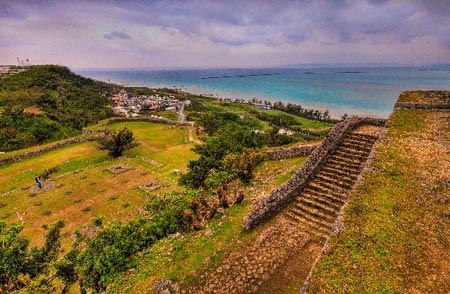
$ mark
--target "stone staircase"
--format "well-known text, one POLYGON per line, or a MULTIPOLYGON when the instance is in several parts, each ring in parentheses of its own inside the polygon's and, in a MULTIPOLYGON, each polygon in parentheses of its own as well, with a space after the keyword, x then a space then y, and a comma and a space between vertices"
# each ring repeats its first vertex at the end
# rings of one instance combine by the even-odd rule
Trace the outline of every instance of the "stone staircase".
POLYGON ((355 131, 346 135, 343 141, 335 151, 331 154, 293 202, 287 207, 284 216, 289 223, 302 227, 308 233, 313 237, 321 239, 326 239, 329 235, 340 209, 345 202, 349 195, 377 138, 376 135, 360 133, 355 131))

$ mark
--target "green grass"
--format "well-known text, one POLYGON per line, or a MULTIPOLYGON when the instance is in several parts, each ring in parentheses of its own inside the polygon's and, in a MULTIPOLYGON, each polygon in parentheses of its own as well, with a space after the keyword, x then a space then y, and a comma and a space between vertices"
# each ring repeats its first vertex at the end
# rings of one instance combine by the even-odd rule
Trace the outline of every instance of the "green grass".
MULTIPOLYGON (((434 174, 439 174, 439 153, 431 154, 421 151, 428 135, 435 136, 436 120, 448 135, 449 129, 444 123, 445 118, 440 120, 433 113, 424 111, 398 110, 392 115, 389 123, 387 140, 378 146, 373 164, 377 171, 367 174, 364 181, 351 196, 351 201, 344 213, 345 231, 331 239, 327 252, 322 258, 313 274, 309 293, 448 293, 450 287, 441 276, 448 275, 448 264, 442 263, 442 256, 448 254, 449 237, 444 234, 450 226, 438 227, 444 220, 441 213, 445 208, 436 204, 434 192, 424 188, 428 185, 434 185, 441 180, 434 174), (423 170, 435 170, 435 173, 424 173, 423 170), (436 238, 436 242, 431 244, 429 238, 436 238), (433 118, 435 123, 430 123, 433 118)), ((438 141, 442 137, 435 137, 432 141, 438 141)))
POLYGON ((278 110, 261 110, 273 116, 282 115, 288 115, 294 117, 296 122, 301 126, 305 128, 306 129, 315 129, 328 128, 333 126, 333 124, 320 121, 316 120, 312 120, 292 115, 283 112, 278 110))
POLYGON ((110 125, 110 129, 114 130, 121 129, 126 127, 132 130, 135 136, 138 141, 142 142, 142 148, 137 148, 137 150, 145 150, 150 148, 163 149, 173 146, 181 145, 186 143, 186 137, 187 127, 183 126, 179 127, 173 127, 169 125, 165 124, 161 124, 144 122, 120 122, 118 123, 114 123, 110 125))
MULTIPOLYGON (((39 145, 21 149, 8 152, 7 152, 0 154, 0 159, 1 159, 22 154, 32 151, 39 150, 46 147, 54 145, 60 142, 66 141, 68 139, 63 139, 65 140, 61 140, 46 144, 39 145)), ((82 136, 76 136, 78 137, 82 137, 85 135, 80 135, 82 136)))
MULTIPOLYGON (((274 181, 275 185, 280 185, 290 179, 293 174, 297 171, 297 168, 293 168, 295 169, 292 169, 288 172, 284 174, 281 174, 276 177, 274 181)), ((308 157, 301 157, 297 158, 283 160, 279 163, 281 164, 286 165, 291 165, 296 167, 300 167, 307 158, 308 157)))
MULTIPOLYGON (((0 217, 10 215, 4 219, 8 222, 18 222, 14 208, 20 213, 27 212, 24 218, 26 223, 23 235, 30 237, 32 244, 42 244, 45 231, 41 228, 42 224, 62 219, 67 223, 62 234, 72 234, 76 228, 91 223, 92 218, 104 216, 106 222, 131 218, 148 200, 148 196, 138 186, 156 178, 164 187, 150 194, 155 195, 164 191, 181 190, 177 183, 177 176, 171 172, 175 168, 185 171, 189 160, 193 160, 197 157, 191 150, 193 144, 187 143, 187 127, 171 128, 167 125, 144 122, 126 122, 111 124, 111 130, 126 127, 132 130, 140 145, 134 149, 125 152, 125 158, 109 159, 106 151, 97 150, 94 142, 77 143, 18 162, 6 165, 0 167, 0 203, 6 205, 0 208, 0 217), (52 175, 57 186, 31 198, 29 187, 34 186, 34 177, 44 170, 57 166, 60 168, 52 175), (115 175, 107 171, 111 166, 124 163, 133 168, 123 173, 115 175), (147 157, 162 163, 164 167, 157 167, 144 161, 147 157)), ((64 245, 70 243, 71 238, 63 238, 64 245)))
POLYGON ((175 121, 179 120, 178 119, 178 116, 176 112, 172 111, 161 111, 154 113, 154 114, 162 117, 168 119, 175 121))

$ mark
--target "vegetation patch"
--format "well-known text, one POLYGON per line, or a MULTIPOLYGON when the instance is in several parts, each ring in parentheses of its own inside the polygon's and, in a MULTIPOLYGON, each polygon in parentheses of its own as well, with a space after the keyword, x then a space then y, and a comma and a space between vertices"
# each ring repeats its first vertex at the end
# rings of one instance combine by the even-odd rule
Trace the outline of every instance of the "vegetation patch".
POLYGON ((120 87, 79 76, 71 72, 68 68, 54 65, 37 65, 30 67, 27 71, 2 79, 0 86, 0 105, 2 112, 0 119, 0 150, 9 151, 54 141, 81 133, 82 128, 112 115, 111 108, 107 107, 109 104, 108 97, 120 87))

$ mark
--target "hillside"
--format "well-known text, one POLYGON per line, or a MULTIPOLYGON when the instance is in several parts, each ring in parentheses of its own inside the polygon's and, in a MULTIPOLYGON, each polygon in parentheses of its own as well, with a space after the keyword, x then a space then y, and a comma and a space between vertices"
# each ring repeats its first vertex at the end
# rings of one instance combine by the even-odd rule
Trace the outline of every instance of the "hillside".
MULTIPOLYGON (((0 154, 0 237, 7 241, 0 251, 0 289, 4 291, 20 290, 26 293, 79 292, 83 290, 104 291, 108 288, 116 287, 128 270, 143 271, 144 282, 153 284, 163 277, 164 258, 153 260, 145 266, 138 266, 139 258, 158 251, 165 242, 173 244, 171 234, 183 234, 188 245, 183 253, 191 263, 182 271, 183 258, 174 255, 172 274, 180 280, 190 274, 191 269, 201 269, 203 260, 216 251, 225 252, 232 250, 236 244, 232 242, 242 235, 240 221, 255 201, 284 181, 302 164, 304 158, 327 133, 335 122, 324 117, 320 120, 305 118, 304 109, 289 104, 289 111, 263 109, 260 105, 238 101, 226 101, 167 89, 125 88, 132 100, 137 96, 142 99, 172 96, 188 104, 183 111, 189 121, 176 122, 177 114, 169 111, 145 112, 139 117, 113 117, 95 123, 98 119, 109 116, 108 100, 120 88, 80 77, 60 66, 35 66, 27 71, 1 80, 2 150, 15 150, 0 154), (97 150, 95 140, 98 135, 126 127, 132 131, 139 145, 118 158, 108 157, 106 152, 97 150), (199 236, 209 232, 212 227, 220 228, 208 245, 199 236), (49 178, 43 178, 42 188, 34 184, 35 176, 48 174, 49 178), (294 144, 294 155, 279 160, 292 152, 289 147, 278 150, 277 146, 294 144), (279 154, 284 155, 274 160, 267 161, 267 154, 279 154), (81 137, 79 128, 90 123, 81 137), (228 216, 229 220, 222 226, 222 220, 228 216), (307 146, 302 146, 309 141, 314 141, 307 146)), ((134 287, 134 282, 125 287, 134 287)))
POLYGON ((373 162, 364 180, 351 195, 351 200, 343 215, 344 231, 331 239, 325 254, 313 273, 308 293, 450 293, 449 275, 450 243, 450 156, 449 152, 450 136, 450 121, 449 104, 450 92, 417 91, 403 93, 400 97, 395 111, 389 118, 387 132, 384 138, 375 149, 373 162), (442 111, 444 104, 447 110, 442 111))
POLYGON ((54 65, 37 65, 29 67, 27 71, 11 76, 0 79, 0 151, 9 151, 45 143, 72 136, 81 133, 82 128, 112 115, 112 111, 108 106, 109 102, 108 97, 115 90, 116 86, 95 81, 75 74, 65 67, 54 65))

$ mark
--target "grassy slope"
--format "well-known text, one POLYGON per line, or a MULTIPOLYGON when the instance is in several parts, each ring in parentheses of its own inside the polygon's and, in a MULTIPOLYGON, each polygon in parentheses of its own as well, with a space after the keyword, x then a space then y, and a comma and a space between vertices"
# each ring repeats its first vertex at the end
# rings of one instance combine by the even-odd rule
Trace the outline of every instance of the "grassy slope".
POLYGON ((367 174, 364 181, 352 195, 352 200, 344 213, 345 232, 331 239, 329 248, 313 274, 309 293, 450 293, 450 284, 448 280, 450 273, 448 262, 450 258, 450 222, 448 217, 450 192, 448 184, 450 167, 448 149, 450 138, 449 113, 403 110, 398 110, 391 116, 386 139, 377 147, 373 164, 375 171, 367 174))
POLYGON ((40 225, 62 219, 66 221, 64 232, 73 233, 74 229, 83 225, 89 224, 93 217, 104 216, 106 221, 125 219, 134 215, 148 200, 147 195, 136 187, 151 180, 156 179, 168 187, 156 191, 150 195, 158 194, 163 190, 173 190, 180 189, 176 183, 176 177, 171 171, 175 168, 186 171, 187 162, 196 158, 195 154, 191 151, 192 144, 186 143, 187 129, 183 128, 169 129, 168 125, 139 122, 119 123, 110 126, 114 129, 126 126, 132 130, 141 145, 134 149, 127 152, 128 158, 108 159, 106 152, 96 150, 94 142, 79 143, 59 149, 19 162, 0 167, 0 204, 7 205, 0 208, 0 217, 4 217, 7 222, 18 222, 14 209, 15 207, 21 213, 28 211, 24 218, 26 222, 24 234, 30 237, 34 245, 41 243, 44 231, 40 225), (34 184, 34 176, 47 169, 57 165, 61 168, 54 176, 57 187, 32 197, 29 190, 25 188, 34 184), (113 165, 125 163, 133 168, 129 171, 115 175, 106 170, 113 165), (156 160, 165 166, 157 167, 142 160, 148 158, 156 160), (19 190, 6 195, 2 194, 15 189, 19 190), (51 213, 45 216, 46 211, 51 213), (87 208, 91 210, 82 211, 87 208))
POLYGON ((242 230, 242 218, 248 213, 251 208, 250 200, 254 201, 256 196, 266 193, 275 188, 299 168, 306 158, 298 158, 280 161, 267 161, 258 166, 255 181, 251 187, 246 187, 246 199, 241 205, 232 207, 226 211, 226 218, 217 213, 215 218, 209 221, 206 228, 198 232, 191 233, 179 238, 168 238, 161 240, 142 254, 136 267, 133 271, 123 275, 120 280, 109 289, 109 293, 148 293, 159 280, 167 278, 177 281, 191 281, 199 278, 201 274, 214 266, 226 254, 241 244, 251 239, 256 230, 248 232, 242 230), (267 178, 274 179, 267 184, 267 178))

